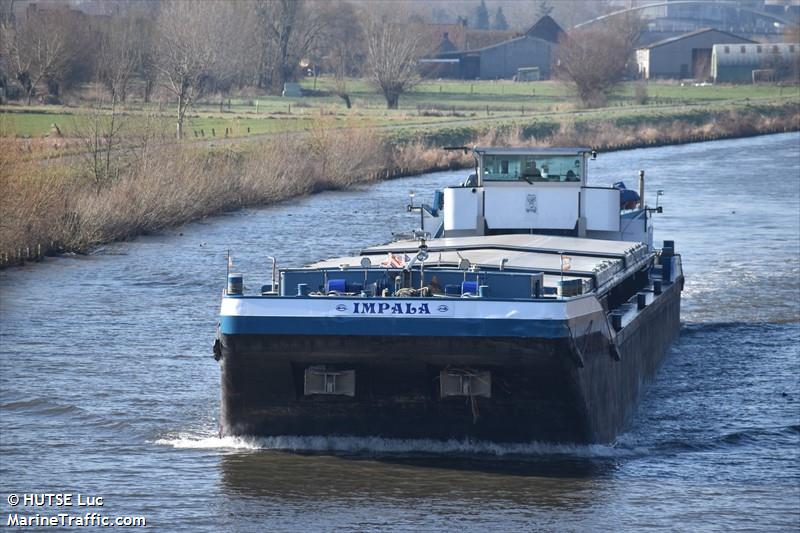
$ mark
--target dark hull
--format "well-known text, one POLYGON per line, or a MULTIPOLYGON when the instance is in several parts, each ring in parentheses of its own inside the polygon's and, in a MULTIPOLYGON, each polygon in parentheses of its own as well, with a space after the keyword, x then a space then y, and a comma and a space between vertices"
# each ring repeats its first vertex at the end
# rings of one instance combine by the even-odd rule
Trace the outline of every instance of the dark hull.
POLYGON ((604 334, 598 333, 576 338, 450 337, 283 335, 221 335, 222 401, 221 432, 226 435, 347 435, 398 438, 460 439, 467 438, 505 442, 539 441, 588 443, 613 441, 636 405, 644 384, 653 377, 669 346, 679 331, 680 289, 677 283, 671 285, 617 334, 615 351, 604 334), (492 397, 440 397, 438 374, 450 365, 491 371, 492 397), (304 395, 304 368, 322 364, 335 368, 356 370, 355 396, 304 395))

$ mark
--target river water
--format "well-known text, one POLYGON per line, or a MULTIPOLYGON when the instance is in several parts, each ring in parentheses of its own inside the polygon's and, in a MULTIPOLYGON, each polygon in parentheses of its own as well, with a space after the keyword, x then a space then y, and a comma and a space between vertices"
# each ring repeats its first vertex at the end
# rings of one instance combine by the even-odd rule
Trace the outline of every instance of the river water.
MULTIPOLYGON (((628 429, 614 446, 499 445, 484 443, 305 438, 216 439, 220 373, 211 353, 219 296, 225 280, 225 253, 229 247, 251 290, 269 278, 266 255, 276 255, 282 265, 296 265, 388 240, 392 229, 411 230, 415 219, 404 211, 409 188, 423 193, 461 180, 465 172, 440 173, 387 182, 348 192, 331 192, 205 220, 159 235, 111 245, 88 257, 66 257, 0 273, 0 520, 5 527, 10 513, 53 515, 65 508, 8 506, 7 494, 52 492, 103 496, 102 514, 144 516, 154 530, 228 531, 439 530, 483 531, 682 530, 796 530, 800 521, 800 134, 789 134, 602 154, 592 167, 595 184, 624 180, 635 188, 638 168, 646 168, 651 206, 657 189, 665 190, 655 240, 675 239, 687 276, 681 333, 628 429)), ((85 508, 65 510, 83 516, 85 508)))

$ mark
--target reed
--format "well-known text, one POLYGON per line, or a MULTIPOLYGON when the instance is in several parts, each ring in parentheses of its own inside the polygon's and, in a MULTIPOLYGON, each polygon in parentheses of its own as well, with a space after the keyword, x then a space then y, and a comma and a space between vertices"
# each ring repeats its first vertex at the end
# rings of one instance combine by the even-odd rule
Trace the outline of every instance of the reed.
POLYGON ((79 164, 71 167, 25 162, 4 150, 0 165, 0 265, 6 266, 40 258, 44 255, 67 252, 84 253, 101 244, 155 232, 214 214, 247 206, 270 204, 287 198, 326 190, 347 188, 357 184, 397 176, 402 172, 417 173, 432 168, 450 167, 449 158, 430 148, 415 151, 394 150, 374 131, 363 129, 336 129, 319 126, 305 136, 287 136, 256 144, 210 149, 189 145, 167 146, 147 146, 146 153, 120 154, 125 160, 118 175, 98 188, 96 180, 79 164))

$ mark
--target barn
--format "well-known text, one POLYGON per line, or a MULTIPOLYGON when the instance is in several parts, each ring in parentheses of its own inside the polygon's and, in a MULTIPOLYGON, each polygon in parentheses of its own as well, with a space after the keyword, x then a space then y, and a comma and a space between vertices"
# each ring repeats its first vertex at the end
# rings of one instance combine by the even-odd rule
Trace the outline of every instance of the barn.
POLYGON ((516 75, 519 68, 532 67, 539 67, 540 78, 549 78, 554 50, 554 45, 548 41, 527 35, 475 51, 480 56, 479 65, 480 79, 507 79, 516 75))
POLYGON ((636 51, 636 56, 639 74, 642 79, 667 78, 673 78, 680 79, 691 78, 704 80, 710 77, 712 49, 715 44, 749 44, 753 41, 727 32, 711 28, 706 28, 653 43, 636 51))
POLYGON ((449 49, 445 51, 440 47, 441 52, 434 57, 421 60, 420 65, 423 75, 430 77, 453 77, 465 79, 509 79, 517 75, 518 69, 537 68, 541 79, 549 78, 554 55, 557 47, 557 42, 565 33, 552 18, 546 15, 524 33, 516 37, 483 47, 459 51, 449 49))

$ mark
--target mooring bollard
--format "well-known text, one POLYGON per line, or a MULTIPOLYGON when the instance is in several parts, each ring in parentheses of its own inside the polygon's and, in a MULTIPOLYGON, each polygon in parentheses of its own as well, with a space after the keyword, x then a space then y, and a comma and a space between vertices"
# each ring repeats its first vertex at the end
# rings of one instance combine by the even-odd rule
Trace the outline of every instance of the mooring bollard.
POLYGON ((614 311, 610 314, 612 326, 615 331, 620 331, 622 328, 622 312, 614 311))
POLYGON ((653 283, 653 291, 654 295, 658 295, 662 294, 662 281, 660 280, 654 280, 653 283))

